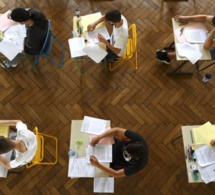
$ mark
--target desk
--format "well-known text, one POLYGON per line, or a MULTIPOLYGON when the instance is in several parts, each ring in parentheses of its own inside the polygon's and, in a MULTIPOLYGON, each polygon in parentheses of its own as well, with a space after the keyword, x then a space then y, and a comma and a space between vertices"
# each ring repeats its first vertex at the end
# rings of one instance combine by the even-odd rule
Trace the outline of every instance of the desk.
MULTIPOLYGON (((81 16, 81 26, 83 26, 83 31, 81 35, 86 41, 86 38, 87 26, 93 22, 97 20, 102 16, 101 12, 96 12, 98 13, 88 14, 90 15, 81 16)), ((76 62, 76 64, 78 68, 80 75, 82 75, 81 69, 80 67, 79 60, 90 60, 92 59, 87 56, 80 56, 82 57, 77 57, 75 58, 76 62)), ((75 15, 73 18, 73 31, 77 32, 77 18, 75 15)), ((96 29, 103 27, 105 25, 104 22, 102 22, 96 26, 96 29)), ((105 50, 106 50, 106 46, 102 43, 99 43, 97 44, 105 50)), ((106 74, 107 72, 107 65, 106 60, 104 64, 105 72, 106 74)))
MULTIPOLYGON (((192 145, 192 140, 190 132, 190 130, 194 128, 199 127, 198 125, 194 126, 182 126, 182 133, 184 148, 184 153, 185 151, 185 147, 186 147, 189 145, 187 144, 192 145)), ((196 163, 196 164, 198 163, 191 161, 193 162, 189 162, 187 158, 186 159, 186 166, 187 170, 188 182, 191 183, 196 183, 203 182, 203 179, 202 181, 201 176, 199 172, 199 177, 198 181, 194 181, 193 177, 192 173, 193 175, 191 168, 190 170, 190 165, 196 163)), ((194 143, 195 149, 203 145, 195 145, 194 143)))
MULTIPOLYGON (((84 157, 86 156, 86 152, 85 150, 89 144, 89 136, 90 134, 85 133, 81 132, 81 128, 83 120, 72 120, 71 125, 70 143, 70 150, 74 150, 78 153, 78 157, 84 157), (79 139, 83 140, 82 146, 81 144, 78 148, 78 145, 76 144, 76 140, 77 140, 79 139)), ((104 172, 97 168, 95 170, 95 177, 108 177, 108 174, 104 173, 104 172)), ((107 121, 107 123, 106 127, 110 127, 110 121, 107 121)), ((103 165, 108 166, 109 166, 109 163, 102 163, 103 165)))
MULTIPOLYGON (((188 62, 188 59, 184 57, 180 57, 178 54, 177 49, 177 47, 175 47, 176 51, 176 59, 179 61, 183 61, 176 69, 171 72, 170 72, 166 74, 170 76, 175 75, 194 75, 192 74, 194 73, 190 72, 177 71, 181 68, 188 62)), ((204 49, 203 47, 203 43, 199 43, 200 52, 203 54, 200 60, 211 60, 211 56, 210 51, 209 49, 204 49)), ((174 20, 174 18, 172 18, 173 32, 173 34, 174 30, 183 28, 181 27, 185 27, 185 28, 194 24, 194 22, 189 22, 187 25, 179 26, 179 23, 174 20)), ((178 40, 174 33, 174 36, 174 42, 170 45, 169 49, 171 49, 174 43, 179 43, 179 41, 178 40)), ((199 67, 198 60, 195 64, 196 69, 199 73, 199 67)))
MULTIPOLYGON (((0 135, 6 137, 8 137, 9 133, 9 126, 5 125, 0 125, 0 135)), ((4 168, 4 166, 0 164, 0 178, 5 178, 7 177, 8 169, 4 168)), ((12 151, 9 152, 5 154, 2 154, 2 156, 9 160, 11 155, 11 153, 12 151)))

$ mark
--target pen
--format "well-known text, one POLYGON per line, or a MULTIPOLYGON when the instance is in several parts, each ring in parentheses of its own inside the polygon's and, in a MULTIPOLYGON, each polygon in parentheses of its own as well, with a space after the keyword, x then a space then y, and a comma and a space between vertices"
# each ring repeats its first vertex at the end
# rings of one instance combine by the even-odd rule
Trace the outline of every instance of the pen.
POLYGON ((184 27, 180 29, 180 36, 183 34, 184 28, 184 27))

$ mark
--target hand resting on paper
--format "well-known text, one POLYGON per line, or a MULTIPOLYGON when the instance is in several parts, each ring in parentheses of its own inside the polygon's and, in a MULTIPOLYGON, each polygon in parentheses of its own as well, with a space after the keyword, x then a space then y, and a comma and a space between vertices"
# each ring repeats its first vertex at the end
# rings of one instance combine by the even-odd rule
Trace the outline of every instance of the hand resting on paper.
POLYGON ((96 157, 94 156, 90 156, 90 161, 93 166, 97 166, 99 163, 96 157))
POLYGON ((179 26, 188 24, 190 22, 186 19, 188 18, 185 16, 176 15, 175 17, 174 15, 174 20, 178 22, 179 24, 179 26))
POLYGON ((98 144, 99 140, 100 140, 98 136, 94 137, 93 137, 90 142, 91 147, 92 146, 96 146, 94 145, 98 144))
POLYGON ((211 139, 210 144, 213 146, 215 146, 215 139, 211 139))

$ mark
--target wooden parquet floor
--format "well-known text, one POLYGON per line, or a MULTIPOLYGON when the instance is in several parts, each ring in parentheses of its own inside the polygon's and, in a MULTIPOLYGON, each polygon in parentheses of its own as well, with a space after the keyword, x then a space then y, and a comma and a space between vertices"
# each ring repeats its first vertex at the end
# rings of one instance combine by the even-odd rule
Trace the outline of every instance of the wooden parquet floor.
MULTIPOLYGON (((170 141, 181 134, 181 125, 189 125, 202 124, 208 121, 215 123, 215 79, 213 78, 206 84, 201 81, 202 77, 207 71, 215 75, 214 67, 200 73, 194 71, 194 75, 190 77, 183 76, 173 77, 166 76, 167 72, 172 70, 178 64, 175 60, 170 66, 157 62, 155 58, 155 51, 170 43, 173 39, 171 19, 174 15, 209 14, 214 15, 215 2, 210 0, 196 0, 195 5, 193 0, 178 2, 164 2, 160 0, 130 0, 96 1, 90 4, 88 0, 42 0, 38 1, 28 0, 0 0, 0 14, 16 7, 38 7, 51 19, 51 28, 53 32, 64 44, 68 50, 68 39, 71 38, 72 20, 76 8, 80 9, 82 15, 99 11, 103 13, 112 8, 119 9, 128 20, 129 24, 136 23, 138 38, 138 70, 134 71, 127 63, 112 73, 104 74, 103 66, 92 62, 82 62, 83 77, 80 76, 74 60, 70 58, 70 54, 66 51, 64 64, 62 68, 58 69, 51 63, 45 59, 40 61, 38 68, 40 72, 36 75, 26 61, 21 61, 19 66, 13 69, 12 75, 0 67, 0 119, 20 119, 26 122, 31 130, 37 125, 40 131, 58 136, 59 142, 59 159, 56 166, 38 166, 24 171, 20 174, 9 174, 6 179, 0 179, 0 194, 10 195, 35 194, 85 195, 93 194, 93 179, 71 179, 67 178, 70 129, 72 119, 81 119, 86 115, 111 120, 112 127, 117 126, 132 129, 143 135, 149 144, 149 162, 143 173, 129 177, 115 179, 115 195, 167 195, 171 194, 178 195, 198 194, 205 195, 215 195, 215 183, 205 184, 189 184, 186 176, 176 177, 175 174, 186 172, 183 144, 181 139, 173 146, 170 141)), ((192 66, 188 64, 185 68, 193 70, 192 66)), ((52 150, 53 146, 48 143, 47 147, 52 150)))

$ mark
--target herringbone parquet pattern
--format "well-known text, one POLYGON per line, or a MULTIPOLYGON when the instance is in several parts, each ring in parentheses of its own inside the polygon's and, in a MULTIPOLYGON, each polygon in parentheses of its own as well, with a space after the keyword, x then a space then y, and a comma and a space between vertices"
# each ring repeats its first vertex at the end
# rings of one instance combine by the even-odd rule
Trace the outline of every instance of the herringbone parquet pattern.
MULTIPOLYGON (((196 73, 191 77, 169 77, 165 74, 177 65, 176 60, 169 66, 157 62, 154 54, 157 49, 169 44, 173 40, 171 18, 177 14, 185 15, 196 14, 214 14, 215 2, 210 0, 196 0, 195 5, 193 0, 178 2, 164 2, 160 0, 129 0, 97 1, 91 2, 87 0, 42 0, 38 1, 28 0, 0 0, 0 13, 16 7, 38 7, 51 19, 52 24, 51 28, 53 32, 64 44, 68 51, 68 39, 71 38, 72 20, 76 8, 78 7, 83 15, 98 11, 105 12, 111 8, 119 9, 128 20, 129 24, 136 23, 138 38, 138 57, 139 67, 136 72, 127 64, 112 73, 104 74, 103 66, 92 62, 82 62, 83 77, 80 77, 74 60, 70 58, 70 54, 66 52, 64 65, 60 70, 45 59, 40 61, 38 68, 40 72, 36 75, 26 61, 21 61, 19 66, 13 69, 12 76, 1 67, 0 72, 0 119, 20 119, 26 122, 31 130, 37 125, 40 131, 59 136, 59 163, 55 166, 36 166, 19 174, 9 174, 6 179, 0 179, 0 194, 13 195, 26 194, 51 194, 56 195, 79 194, 84 195, 93 194, 93 179, 71 179, 67 178, 68 162, 67 152, 69 148, 70 125, 72 119, 81 119, 87 115, 111 120, 112 127, 117 126, 128 128, 141 133, 149 143, 149 163, 142 174, 115 180, 115 195, 141 195, 196 194, 211 195, 215 194, 215 188, 214 183, 206 184, 188 184, 187 177, 175 177, 176 173, 186 172, 182 140, 178 141, 174 147, 170 141, 181 133, 181 125, 187 125, 202 124, 207 121, 215 122, 214 114, 215 110, 215 81, 213 77, 207 84, 201 82, 202 76, 207 72, 215 73, 213 66, 205 72, 196 73)), ((191 65, 187 64, 186 69, 194 69, 191 65)), ((48 144, 47 147, 52 150, 52 145, 48 144)))

